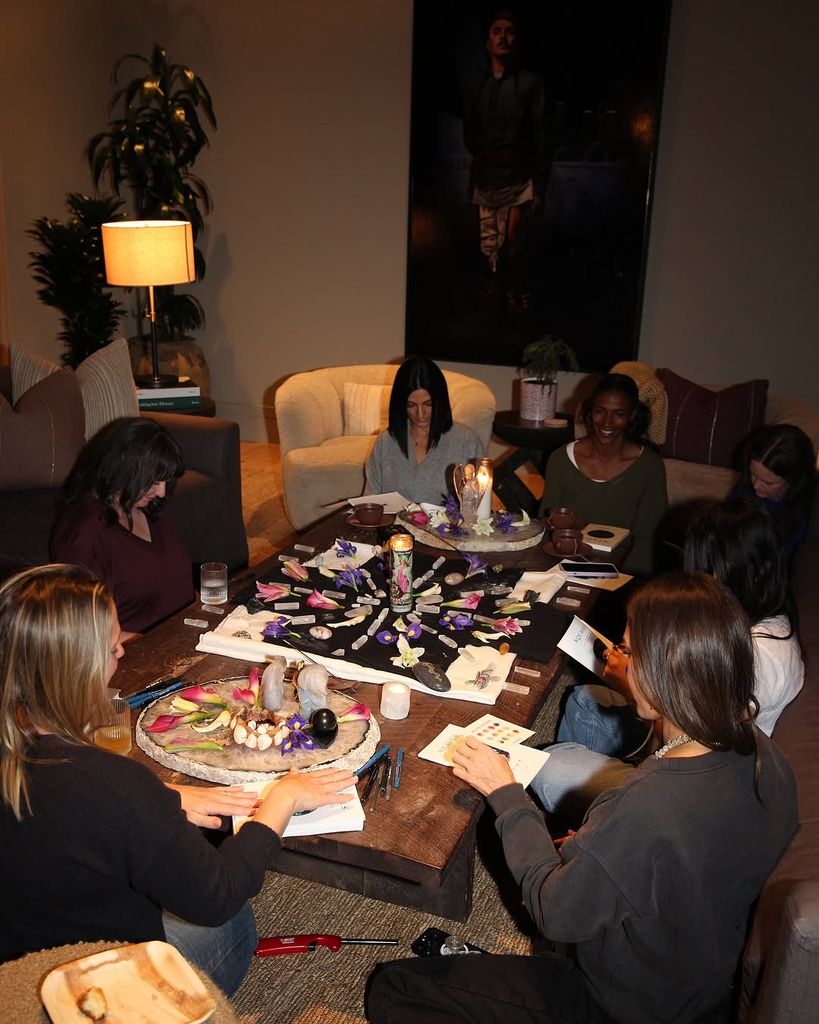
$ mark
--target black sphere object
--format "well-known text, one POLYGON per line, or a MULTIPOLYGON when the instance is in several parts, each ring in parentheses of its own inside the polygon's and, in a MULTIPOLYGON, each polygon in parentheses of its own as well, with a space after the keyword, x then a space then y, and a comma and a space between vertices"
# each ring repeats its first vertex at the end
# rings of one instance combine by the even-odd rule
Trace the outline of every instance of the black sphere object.
POLYGON ((327 747, 334 740, 338 730, 338 722, 335 714, 330 708, 319 708, 313 714, 311 718, 311 730, 316 741, 321 747, 327 747))

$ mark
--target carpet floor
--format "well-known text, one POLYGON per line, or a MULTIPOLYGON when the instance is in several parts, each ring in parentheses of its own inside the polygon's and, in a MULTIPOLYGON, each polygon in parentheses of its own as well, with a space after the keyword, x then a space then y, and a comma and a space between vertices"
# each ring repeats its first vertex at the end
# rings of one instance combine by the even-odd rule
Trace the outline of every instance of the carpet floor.
MULTIPOLYGON (((255 959, 243 984, 232 1000, 237 1019, 245 1024, 358 1024, 364 1020, 364 996, 367 978, 377 962, 411 956, 410 944, 426 927, 435 926, 449 933, 456 933, 489 952, 526 954, 531 948, 532 925, 520 902, 519 894, 503 866, 498 842, 489 813, 479 824, 472 911, 467 922, 460 923, 270 871, 263 888, 253 903, 260 936, 312 933, 322 933, 354 937, 398 938, 397 947, 344 946, 335 955, 322 947, 312 953, 255 959)), ((277 445, 242 442, 243 505, 252 566, 282 546, 293 533, 282 503, 280 460, 277 445)), ((554 737, 561 695, 574 679, 567 668, 556 683, 537 720, 533 742, 550 742, 554 737)))

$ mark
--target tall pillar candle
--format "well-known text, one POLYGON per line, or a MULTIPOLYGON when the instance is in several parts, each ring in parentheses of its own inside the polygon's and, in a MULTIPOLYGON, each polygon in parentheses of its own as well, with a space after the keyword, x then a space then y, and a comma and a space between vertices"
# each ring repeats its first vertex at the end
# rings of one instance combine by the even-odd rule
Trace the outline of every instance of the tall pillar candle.
POLYGON ((390 607, 393 612, 407 612, 412 609, 413 559, 413 539, 411 535, 402 533, 393 535, 390 540, 390 607))
POLYGON ((481 458, 476 472, 476 478, 482 490, 482 495, 478 508, 477 515, 478 519, 488 519, 491 515, 491 504, 492 496, 493 476, 491 459, 487 458, 481 458))

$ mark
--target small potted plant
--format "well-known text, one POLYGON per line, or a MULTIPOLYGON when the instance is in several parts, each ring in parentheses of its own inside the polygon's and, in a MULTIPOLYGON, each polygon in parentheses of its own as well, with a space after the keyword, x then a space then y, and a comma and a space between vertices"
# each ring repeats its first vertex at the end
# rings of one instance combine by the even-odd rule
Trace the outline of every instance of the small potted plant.
POLYGON ((559 370, 578 371, 579 365, 574 350, 562 339, 548 335, 527 345, 522 352, 521 369, 524 375, 521 379, 521 419, 540 421, 554 418, 557 399, 556 377, 559 370))

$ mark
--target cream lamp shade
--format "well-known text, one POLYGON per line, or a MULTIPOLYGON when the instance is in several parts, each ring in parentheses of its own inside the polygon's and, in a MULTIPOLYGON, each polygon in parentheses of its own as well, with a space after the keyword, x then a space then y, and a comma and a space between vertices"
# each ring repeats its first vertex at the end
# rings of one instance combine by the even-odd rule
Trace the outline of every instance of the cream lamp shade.
POLYGON ((195 281, 194 251, 191 224, 185 221, 123 221, 101 225, 107 283, 117 286, 161 286, 195 281))

